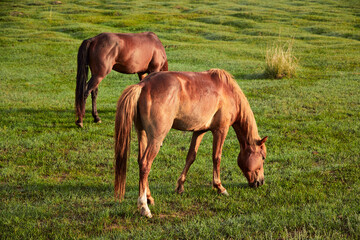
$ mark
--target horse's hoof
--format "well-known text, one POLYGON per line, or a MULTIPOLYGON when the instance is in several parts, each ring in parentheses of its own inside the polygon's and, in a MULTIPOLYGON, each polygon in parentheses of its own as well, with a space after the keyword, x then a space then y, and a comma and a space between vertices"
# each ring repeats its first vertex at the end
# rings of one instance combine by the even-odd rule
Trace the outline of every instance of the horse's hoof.
POLYGON ((75 122, 78 127, 83 128, 83 123, 78 121, 75 122))
POLYGON ((141 207, 141 208, 140 212, 142 216, 146 216, 148 218, 152 218, 152 215, 149 209, 144 207, 141 207))
POLYGON ((100 118, 96 119, 94 119, 94 122, 97 123, 101 123, 102 122, 100 118))
POLYGON ((229 196, 228 192, 227 191, 226 189, 225 191, 221 192, 222 195, 229 196))
POLYGON ((183 194, 184 190, 176 189, 176 193, 180 195, 183 194))
POLYGON ((147 203, 151 205, 155 205, 155 203, 154 199, 151 197, 147 199, 147 203))
POLYGON ((184 192, 184 186, 182 185, 178 185, 175 190, 176 193, 181 194, 184 192))

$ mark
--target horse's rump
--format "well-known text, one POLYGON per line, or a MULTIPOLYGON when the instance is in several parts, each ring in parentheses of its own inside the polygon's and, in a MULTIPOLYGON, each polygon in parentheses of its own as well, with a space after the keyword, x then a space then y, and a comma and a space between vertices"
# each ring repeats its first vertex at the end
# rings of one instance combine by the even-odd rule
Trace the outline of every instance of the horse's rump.
POLYGON ((102 33, 93 38, 95 39, 89 49, 89 64, 91 69, 97 69, 102 67, 101 64, 109 64, 108 70, 112 69, 121 73, 131 74, 144 72, 147 73, 159 70, 166 64, 167 66, 167 59, 164 47, 158 37, 153 32, 147 32, 143 33, 102 33))

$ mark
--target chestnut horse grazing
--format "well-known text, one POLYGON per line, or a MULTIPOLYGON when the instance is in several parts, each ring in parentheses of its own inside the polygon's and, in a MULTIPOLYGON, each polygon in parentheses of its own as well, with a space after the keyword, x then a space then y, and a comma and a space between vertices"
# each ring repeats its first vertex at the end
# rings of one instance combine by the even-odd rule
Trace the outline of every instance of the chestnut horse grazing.
POLYGON ((163 72, 151 74, 141 82, 126 88, 118 101, 115 124, 115 196, 121 200, 125 193, 126 171, 129 151, 132 122, 134 122, 138 136, 139 151, 138 156, 138 161, 140 173, 138 206, 142 215, 149 217, 152 216, 147 203, 154 204, 154 200, 151 195, 148 182, 148 177, 152 163, 157 154, 164 139, 171 128, 183 131, 193 131, 192 141, 187 156, 185 166, 177 182, 176 191, 181 194, 184 190, 184 184, 188 170, 195 159, 198 148, 205 132, 211 131, 213 135, 213 186, 217 189, 218 193, 228 195, 226 189, 222 186, 220 178, 220 167, 222 147, 230 126, 235 130, 241 150, 237 160, 238 165, 247 179, 250 186, 257 187, 264 183, 264 174, 263 165, 266 154, 265 142, 267 137, 261 139, 258 134, 258 130, 253 113, 245 96, 231 75, 224 70, 212 69, 205 72, 163 72))
POLYGON ((103 33, 92 38, 84 40, 79 48, 77 60, 78 61, 77 72, 76 94, 75 99, 76 113, 78 117, 76 123, 79 127, 83 127, 83 120, 85 113, 85 106, 86 100, 90 93, 92 97, 92 114, 94 118, 94 122, 101 122, 97 112, 96 101, 98 90, 98 85, 112 69, 118 72, 129 74, 137 73, 141 81, 147 73, 163 71, 168 71, 168 66, 167 59, 164 47, 158 37, 153 32, 145 32, 143 33, 125 34, 103 33), (88 83, 86 84, 88 77, 88 67, 90 67, 91 73, 91 77, 88 83))

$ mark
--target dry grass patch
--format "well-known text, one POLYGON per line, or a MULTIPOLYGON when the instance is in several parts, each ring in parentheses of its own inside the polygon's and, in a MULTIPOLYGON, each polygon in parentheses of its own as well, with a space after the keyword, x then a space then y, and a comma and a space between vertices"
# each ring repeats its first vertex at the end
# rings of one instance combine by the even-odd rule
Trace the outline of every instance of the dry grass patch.
POLYGON ((293 54, 292 48, 293 44, 293 41, 290 41, 282 45, 279 43, 266 50, 266 64, 265 73, 264 73, 266 77, 276 79, 280 79, 285 77, 290 78, 295 76, 298 65, 297 58, 293 54))

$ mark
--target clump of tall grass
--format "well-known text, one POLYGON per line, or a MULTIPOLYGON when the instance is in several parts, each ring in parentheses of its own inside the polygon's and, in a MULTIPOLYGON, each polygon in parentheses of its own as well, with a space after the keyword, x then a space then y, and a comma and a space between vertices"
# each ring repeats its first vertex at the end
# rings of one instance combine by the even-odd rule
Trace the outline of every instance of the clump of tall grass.
POLYGON ((266 51, 266 64, 265 71, 264 75, 269 78, 280 79, 285 77, 289 78, 295 75, 298 67, 298 63, 297 59, 293 54, 292 48, 293 44, 293 41, 289 41, 289 42, 282 45, 279 43, 274 45, 266 51))

